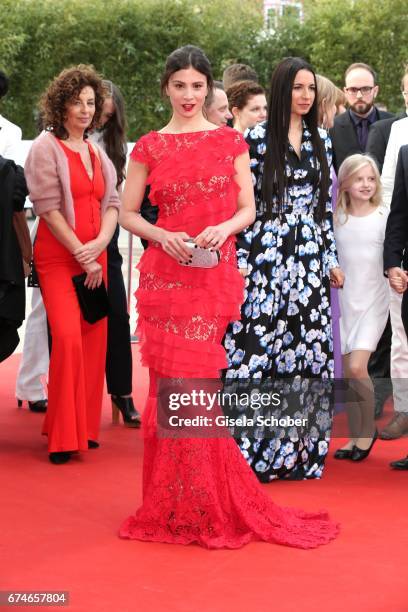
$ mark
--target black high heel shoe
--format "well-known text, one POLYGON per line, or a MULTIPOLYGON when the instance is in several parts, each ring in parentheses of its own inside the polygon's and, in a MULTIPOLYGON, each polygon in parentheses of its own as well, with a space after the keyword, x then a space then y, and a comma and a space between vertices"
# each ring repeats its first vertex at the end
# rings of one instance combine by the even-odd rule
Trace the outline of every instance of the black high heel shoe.
POLYGON ((93 440, 88 440, 88 449, 96 449, 100 447, 99 443, 93 440))
POLYGON ((55 452, 49 453, 49 459, 51 463, 58 465, 67 463, 70 459, 71 457, 71 453, 70 451, 66 451, 64 452, 55 452))
MULTIPOLYGON (((32 402, 27 400, 27 401, 30 411, 38 413, 45 413, 47 409, 48 405, 48 400, 46 399, 42 399, 44 400, 40 400, 32 402)), ((21 408, 23 404, 23 400, 17 399, 17 404, 19 408, 21 408)))
POLYGON ((127 427, 139 428, 141 424, 141 417, 137 410, 136 410, 134 406, 132 397, 127 397, 117 396, 111 395, 112 405, 112 423, 117 424, 119 421, 119 411, 122 415, 124 424, 127 427))
POLYGON ((341 460, 346 459, 351 459, 355 448, 357 448, 354 446, 350 449, 337 449, 334 454, 334 458, 337 459, 341 460))
POLYGON ((352 461, 361 461, 368 457, 370 453, 372 448, 378 437, 378 432, 376 428, 372 441, 368 449, 364 450, 359 448, 358 446, 354 446, 353 452, 351 457, 352 461))

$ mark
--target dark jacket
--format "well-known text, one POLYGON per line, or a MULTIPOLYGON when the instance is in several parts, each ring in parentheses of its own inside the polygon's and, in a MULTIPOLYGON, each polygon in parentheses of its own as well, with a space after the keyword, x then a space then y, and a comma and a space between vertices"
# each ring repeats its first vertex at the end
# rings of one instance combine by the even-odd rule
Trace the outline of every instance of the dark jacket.
POLYGON ((392 267, 402 267, 407 270, 408 268, 408 254, 407 250, 408 236, 408 144, 400 148, 396 169, 395 180, 390 210, 389 216, 387 222, 384 245, 384 269, 385 271, 392 267))
MULTIPOLYGON (((141 215, 145 220, 154 225, 156 224, 158 217, 158 206, 152 205, 149 199, 150 187, 151 186, 147 186, 145 192, 143 200, 141 205, 140 212, 141 215)), ((148 245, 148 241, 144 239, 140 239, 145 250, 148 245)))
POLYGON ((0 156, 0 191, 1 195, 0 202, 0 362, 9 356, 15 349, 19 341, 17 330, 20 326, 25 316, 25 278, 21 251, 13 221, 14 213, 23 211, 27 190, 22 167, 17 166, 12 160, 7 160, 0 156))
POLYGON ((394 117, 377 121, 370 127, 368 137, 366 153, 370 154, 376 161, 381 174, 383 166, 387 146, 390 135, 391 127, 394 122, 407 117, 405 110, 404 112, 399 113, 394 117))
MULTIPOLYGON (((332 140, 333 152, 333 164, 337 175, 340 166, 346 157, 358 153, 364 153, 361 148, 358 139, 355 127, 350 116, 350 111, 348 110, 335 118, 333 127, 330 131, 330 135, 332 140)), ((380 111, 376 108, 377 121, 394 117, 391 113, 380 111)))

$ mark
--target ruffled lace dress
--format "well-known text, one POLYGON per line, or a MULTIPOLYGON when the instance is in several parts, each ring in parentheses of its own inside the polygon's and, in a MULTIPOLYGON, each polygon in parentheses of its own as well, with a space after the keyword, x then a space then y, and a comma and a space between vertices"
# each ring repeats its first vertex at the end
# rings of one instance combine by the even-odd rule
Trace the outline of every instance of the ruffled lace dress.
MULTIPOLYGON (((143 418, 145 441, 142 506, 121 525, 120 536, 124 538, 183 544, 197 543, 207 548, 238 548, 251 541, 260 540, 302 548, 312 548, 328 542, 337 535, 338 526, 329 520, 326 512, 307 513, 300 510, 279 507, 271 501, 251 471, 232 437, 208 438, 169 438, 156 436, 157 394, 157 378, 217 378, 227 363, 221 341, 228 323, 238 318, 243 297, 243 281, 237 269, 235 239, 231 236, 221 248, 221 263, 213 269, 190 268, 181 265, 163 251, 159 245, 150 243, 139 264, 140 280, 136 294, 138 306, 138 333, 141 338, 142 363, 150 368, 150 390, 143 418)), ((140 139, 132 152, 132 159, 148 166, 151 202, 159 207, 158 226, 171 231, 184 231, 194 237, 207 226, 219 224, 235 214, 238 187, 234 179, 234 159, 248 149, 240 133, 226 127, 213 130, 184 134, 150 133, 140 139)))

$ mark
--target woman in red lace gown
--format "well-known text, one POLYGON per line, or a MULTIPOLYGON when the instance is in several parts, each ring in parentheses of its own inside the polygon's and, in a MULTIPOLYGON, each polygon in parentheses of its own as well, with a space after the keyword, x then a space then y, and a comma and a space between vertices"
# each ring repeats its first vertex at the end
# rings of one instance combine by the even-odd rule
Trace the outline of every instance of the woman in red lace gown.
POLYGON ((185 544, 196 543, 208 548, 237 548, 253 540, 261 540, 303 548, 311 548, 328 542, 337 535, 338 527, 329 520, 326 512, 310 513, 275 505, 265 493, 243 458, 233 438, 161 438, 156 435, 157 394, 156 385, 157 378, 217 378, 227 362, 221 343, 227 323, 237 318, 243 297, 243 281, 237 269, 234 234, 253 221, 255 212, 247 146, 241 134, 227 127, 217 128, 203 118, 202 107, 212 80, 209 62, 201 50, 189 45, 174 52, 168 57, 161 90, 169 97, 173 112, 170 122, 159 132, 151 132, 139 140, 132 153, 122 206, 121 223, 129 231, 150 241, 139 265, 140 281, 137 293, 142 360, 150 369, 150 391, 143 417, 145 440, 143 480, 143 504, 119 529, 122 538, 185 544), (193 236, 197 245, 221 249, 221 261, 216 268, 188 268, 189 252, 184 240, 193 236), (150 185, 150 199, 159 209, 158 225, 152 226, 138 215, 146 184, 150 185))

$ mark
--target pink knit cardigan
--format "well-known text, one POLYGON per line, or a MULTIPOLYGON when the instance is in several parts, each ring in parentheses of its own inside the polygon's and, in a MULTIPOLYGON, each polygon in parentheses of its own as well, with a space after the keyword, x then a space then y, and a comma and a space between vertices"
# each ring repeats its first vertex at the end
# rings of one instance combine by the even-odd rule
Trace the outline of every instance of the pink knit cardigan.
MULTIPOLYGON (((71 227, 75 230, 75 216, 73 200, 70 184, 70 176, 68 160, 62 148, 58 143, 55 136, 50 132, 42 132, 33 143, 25 163, 24 170, 29 192, 29 197, 33 204, 35 215, 41 215, 52 210, 59 210, 71 227)), ((101 202, 101 211, 102 217, 108 207, 120 208, 120 199, 116 189, 117 175, 114 166, 103 150, 96 145, 92 145, 97 147, 105 184, 105 193, 101 202)))

